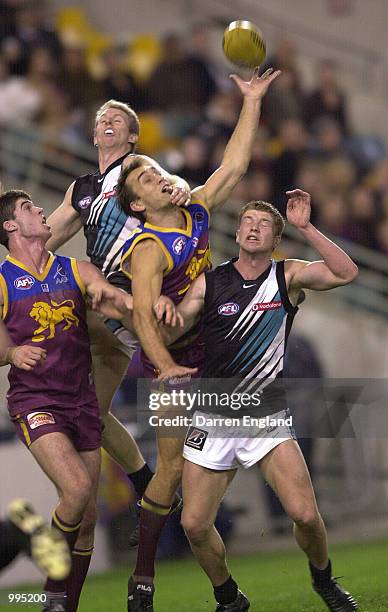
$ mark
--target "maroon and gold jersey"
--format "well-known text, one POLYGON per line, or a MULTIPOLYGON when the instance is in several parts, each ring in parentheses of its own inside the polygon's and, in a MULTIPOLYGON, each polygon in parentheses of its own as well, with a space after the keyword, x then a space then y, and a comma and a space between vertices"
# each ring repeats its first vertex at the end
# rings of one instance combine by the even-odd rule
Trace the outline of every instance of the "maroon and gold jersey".
POLYGON ((86 320, 85 289, 79 275, 75 259, 51 254, 43 272, 39 275, 33 272, 22 263, 8 256, 0 266, 0 284, 3 296, 3 310, 2 317, 14 345, 27 345, 43 347, 47 352, 47 359, 30 371, 25 371, 12 366, 9 373, 10 388, 7 395, 9 412, 12 416, 30 409, 58 405, 65 408, 77 406, 96 401, 95 391, 91 375, 91 361, 89 337, 86 320))

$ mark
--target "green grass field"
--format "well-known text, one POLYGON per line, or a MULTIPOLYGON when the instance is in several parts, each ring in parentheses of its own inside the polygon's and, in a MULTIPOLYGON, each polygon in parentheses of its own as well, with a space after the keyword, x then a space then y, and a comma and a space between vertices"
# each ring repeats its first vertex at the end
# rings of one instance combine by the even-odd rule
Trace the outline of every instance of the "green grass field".
MULTIPOLYGON (((266 553, 230 558, 230 564, 232 573, 251 600, 251 612, 322 612, 326 609, 311 588, 305 560, 302 554, 296 551, 281 553, 266 553)), ((335 575, 345 576, 340 582, 356 596, 360 605, 360 612, 379 612, 388 611, 388 541, 377 543, 332 547, 332 558, 335 575)), ((213 596, 208 582, 194 561, 187 559, 171 562, 162 562, 158 563, 157 591, 155 597, 155 612, 214 612, 215 606, 213 596)), ((78 612, 126 612, 126 595, 127 571, 120 570, 90 577, 85 585, 78 612)), ((13 612, 31 609, 38 610, 39 606, 25 605, 0 605, 1 612, 13 612)), ((31 592, 37 590, 26 586, 17 588, 17 592, 31 592)), ((4 604, 4 590, 0 600, 4 604)))

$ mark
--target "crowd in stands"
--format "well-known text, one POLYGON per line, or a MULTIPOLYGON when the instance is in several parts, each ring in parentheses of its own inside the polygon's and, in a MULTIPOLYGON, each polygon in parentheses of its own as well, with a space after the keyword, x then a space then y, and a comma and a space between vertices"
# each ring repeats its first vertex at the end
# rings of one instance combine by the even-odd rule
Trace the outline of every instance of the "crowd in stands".
MULTIPOLYGON (((186 31, 169 33, 159 40, 149 35, 136 35, 126 45, 92 29, 82 10, 65 9, 54 15, 49 4, 40 0, 0 0, 0 128, 5 125, 34 126, 40 133, 61 143, 90 142, 95 110, 107 99, 114 98, 127 102, 139 113, 142 124, 140 150, 158 158, 171 171, 182 175, 193 186, 202 183, 219 163, 225 144, 233 129, 241 106, 240 97, 232 82, 228 80, 228 66, 214 61, 208 27, 198 23, 186 31)), ((299 186, 313 195, 314 218, 321 230, 388 254, 388 157, 384 144, 375 136, 363 136, 349 118, 348 97, 341 85, 341 67, 329 58, 323 58, 316 67, 314 88, 308 89, 304 83, 298 61, 298 51, 292 41, 284 40, 279 43, 264 65, 282 69, 282 75, 274 83, 264 100, 262 119, 249 171, 232 196, 236 205, 252 199, 263 199, 275 203, 284 214, 285 190, 299 186)))

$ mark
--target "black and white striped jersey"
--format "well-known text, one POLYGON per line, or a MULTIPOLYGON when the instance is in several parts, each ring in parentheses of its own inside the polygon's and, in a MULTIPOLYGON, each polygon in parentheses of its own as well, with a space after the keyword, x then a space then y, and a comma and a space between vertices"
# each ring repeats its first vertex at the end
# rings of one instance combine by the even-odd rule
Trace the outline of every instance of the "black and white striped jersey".
POLYGON ((203 318, 206 353, 203 377, 209 379, 229 379, 233 384, 233 393, 261 393, 272 403, 268 413, 285 408, 285 393, 282 381, 283 363, 287 339, 293 319, 298 309, 291 304, 288 296, 284 272, 284 261, 270 261, 267 269, 256 280, 245 280, 235 268, 234 259, 206 273, 206 288, 203 318))
POLYGON ((126 156, 124 155, 109 166, 102 175, 99 171, 78 177, 75 182, 72 195, 72 205, 80 216, 84 227, 84 232, 87 242, 87 253, 92 263, 98 267, 109 280, 113 284, 129 290, 130 282, 120 269, 121 252, 124 244, 129 235, 139 224, 138 220, 127 216, 118 208, 115 193, 115 189, 121 169, 122 163, 126 156))

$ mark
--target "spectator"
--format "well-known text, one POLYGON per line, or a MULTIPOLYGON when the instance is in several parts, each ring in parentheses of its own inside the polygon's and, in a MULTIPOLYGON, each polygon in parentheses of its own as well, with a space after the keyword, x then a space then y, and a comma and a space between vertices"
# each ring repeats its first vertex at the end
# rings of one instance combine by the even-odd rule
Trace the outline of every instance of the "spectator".
POLYGON ((155 109, 200 117, 203 109, 210 99, 214 91, 214 83, 202 61, 197 58, 190 57, 185 50, 181 38, 176 34, 167 35, 163 42, 164 57, 151 76, 148 86, 150 98, 155 109))
POLYGON ((2 30, 1 37, 1 47, 9 60, 10 64, 10 69, 12 74, 23 75, 27 72, 30 55, 35 46, 45 47, 51 54, 53 58, 57 59, 61 57, 61 45, 58 36, 48 24, 49 20, 46 10, 45 3, 40 0, 30 0, 21 2, 16 8, 14 15, 14 22, 10 30, 2 30))
POLYGON ((286 197, 285 192, 295 187, 295 179, 307 150, 308 139, 306 131, 303 125, 299 119, 287 119, 280 124, 279 129, 279 136, 281 151, 280 155, 273 162, 272 174, 274 187, 274 202, 281 212, 285 212, 286 197))
POLYGON ((349 134, 349 127, 346 97, 339 84, 338 77, 338 68, 336 62, 330 59, 324 59, 319 62, 317 71, 318 79, 317 87, 311 93, 305 97, 304 104, 304 118, 308 128, 312 128, 317 121, 322 118, 330 118, 336 121, 341 128, 343 134, 349 134))
POLYGON ((104 91, 104 99, 113 99, 128 103, 139 112, 145 110, 146 106, 143 90, 137 86, 133 78, 127 72, 125 68, 126 54, 126 49, 120 46, 115 46, 108 50, 104 55, 104 65, 106 73, 106 77, 102 84, 104 91))

